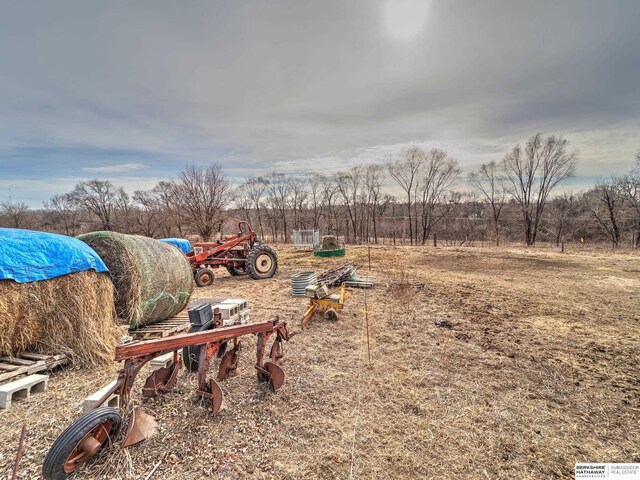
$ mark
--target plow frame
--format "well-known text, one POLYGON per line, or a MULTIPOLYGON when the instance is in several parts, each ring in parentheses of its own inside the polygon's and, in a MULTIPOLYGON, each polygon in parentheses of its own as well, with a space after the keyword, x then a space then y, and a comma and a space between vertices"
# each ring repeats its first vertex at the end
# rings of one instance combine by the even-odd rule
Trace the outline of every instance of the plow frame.
MULTIPOLYGON (((93 407, 98 408, 114 393, 119 395, 119 407, 123 408, 128 402, 135 379, 144 365, 158 356, 173 352, 173 363, 168 367, 157 370, 149 377, 165 377, 163 381, 156 381, 150 386, 143 387, 143 398, 149 398, 155 394, 170 391, 175 385, 177 378, 177 371, 183 366, 178 350, 190 346, 201 346, 198 373, 198 395, 209 398, 214 379, 207 380, 207 373, 212 357, 216 355, 225 342, 234 341, 234 348, 230 351, 238 353, 240 346, 240 336, 256 333, 258 340, 255 368, 258 372, 258 378, 262 381, 272 381, 273 376, 266 367, 269 362, 279 368, 277 364, 282 357, 281 350, 274 355, 273 350, 268 361, 264 362, 264 354, 266 343, 275 332, 277 338, 274 343, 281 344, 282 340, 288 340, 294 335, 288 331, 286 322, 280 321, 277 316, 270 320, 256 323, 223 327, 200 332, 181 334, 165 338, 144 341, 128 345, 116 347, 115 360, 125 362, 116 382, 93 407)), ((278 386, 273 385, 272 390, 277 390, 278 386)), ((268 366, 275 371, 274 367, 268 366)))

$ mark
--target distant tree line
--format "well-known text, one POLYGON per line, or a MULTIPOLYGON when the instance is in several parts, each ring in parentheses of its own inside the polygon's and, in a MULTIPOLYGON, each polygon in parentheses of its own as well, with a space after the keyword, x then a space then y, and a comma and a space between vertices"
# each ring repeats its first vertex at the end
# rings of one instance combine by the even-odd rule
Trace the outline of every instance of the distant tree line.
POLYGON ((637 165, 626 174, 599 180, 589 191, 557 195, 557 187, 575 174, 577 157, 563 137, 536 134, 523 145, 516 145, 501 160, 484 164, 463 178, 459 162, 440 149, 409 148, 400 158, 377 164, 360 165, 335 173, 314 173, 298 176, 277 172, 245 179, 240 185, 232 186, 219 165, 185 167, 175 179, 160 182, 150 190, 138 190, 131 195, 108 181, 95 179, 78 183, 71 192, 56 195, 44 202, 42 210, 31 210, 25 204, 9 201, 0 204, 0 226, 39 229, 73 236, 90 230, 112 230, 155 237, 185 237, 210 240, 223 224, 227 234, 239 220, 250 221, 260 237, 273 241, 289 241, 293 229, 318 229, 324 234, 335 234, 349 243, 392 243, 425 244, 435 237, 443 244, 522 242, 532 246, 538 241, 554 242, 607 241, 615 248, 626 242, 636 248, 640 247, 640 152, 636 159, 637 165), (458 191, 463 181, 472 188, 458 191), (398 195, 389 194, 390 184, 398 195))

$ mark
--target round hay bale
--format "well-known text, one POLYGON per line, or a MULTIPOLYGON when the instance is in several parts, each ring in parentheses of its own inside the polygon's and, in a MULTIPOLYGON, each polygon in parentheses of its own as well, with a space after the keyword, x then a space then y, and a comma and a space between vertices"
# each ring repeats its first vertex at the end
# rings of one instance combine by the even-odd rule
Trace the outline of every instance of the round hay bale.
POLYGON ((67 353, 78 364, 86 366, 112 362, 114 349, 121 336, 115 321, 115 312, 113 302, 114 289, 107 273, 98 273, 92 269, 45 280, 25 283, 19 283, 13 280, 0 280, 0 354, 5 355, 14 355, 23 350, 38 351, 44 353, 67 353))
POLYGON ((322 237, 322 250, 335 250, 340 248, 340 246, 337 240, 337 237, 332 235, 327 235, 322 237))
POLYGON ((103 231, 85 234, 78 237, 96 251, 111 272, 111 278, 115 288, 115 307, 118 318, 132 327, 155 322, 171 317, 186 307, 193 290, 193 277, 190 265, 181 251, 170 245, 148 237, 103 231))

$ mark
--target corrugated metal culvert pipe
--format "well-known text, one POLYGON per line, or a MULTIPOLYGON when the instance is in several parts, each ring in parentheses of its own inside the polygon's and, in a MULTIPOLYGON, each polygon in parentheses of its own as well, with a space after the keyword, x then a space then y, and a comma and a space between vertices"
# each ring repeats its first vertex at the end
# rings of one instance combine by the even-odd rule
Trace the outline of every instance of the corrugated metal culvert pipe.
POLYGON ((294 274, 291 278, 292 288, 292 295, 295 297, 305 297, 305 289, 308 285, 312 285, 317 283, 317 276, 315 272, 311 271, 305 271, 294 274))

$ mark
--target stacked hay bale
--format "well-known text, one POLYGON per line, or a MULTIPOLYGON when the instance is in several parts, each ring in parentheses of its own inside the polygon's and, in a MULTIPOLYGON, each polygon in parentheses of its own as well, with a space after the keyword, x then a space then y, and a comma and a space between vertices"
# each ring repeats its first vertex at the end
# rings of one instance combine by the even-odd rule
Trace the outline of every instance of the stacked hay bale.
POLYGON ((113 301, 114 290, 105 265, 95 253, 83 243, 75 239, 64 236, 26 230, 0 228, 0 355, 14 355, 23 350, 39 351, 44 353, 61 352, 69 354, 78 364, 87 365, 112 361, 113 349, 121 336, 115 321, 115 311, 113 301))
POLYGON ((186 307, 193 289, 193 277, 190 265, 181 251, 173 246, 151 238, 134 235, 127 235, 114 232, 94 232, 77 237, 95 250, 109 269, 115 289, 115 308, 120 321, 134 327, 151 323, 171 317, 186 307))

